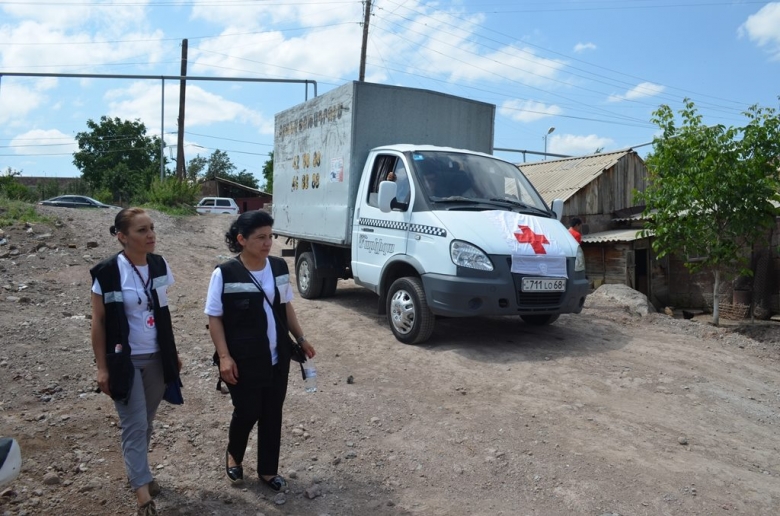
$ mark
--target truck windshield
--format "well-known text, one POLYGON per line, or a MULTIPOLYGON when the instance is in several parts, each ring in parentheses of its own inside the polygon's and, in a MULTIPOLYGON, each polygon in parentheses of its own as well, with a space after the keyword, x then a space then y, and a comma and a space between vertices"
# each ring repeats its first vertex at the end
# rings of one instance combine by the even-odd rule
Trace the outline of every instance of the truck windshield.
POLYGON ((479 155, 437 151, 412 152, 411 160, 426 197, 433 202, 475 202, 498 203, 502 206, 526 206, 532 209, 547 212, 547 206, 528 180, 517 167, 504 161, 479 155))

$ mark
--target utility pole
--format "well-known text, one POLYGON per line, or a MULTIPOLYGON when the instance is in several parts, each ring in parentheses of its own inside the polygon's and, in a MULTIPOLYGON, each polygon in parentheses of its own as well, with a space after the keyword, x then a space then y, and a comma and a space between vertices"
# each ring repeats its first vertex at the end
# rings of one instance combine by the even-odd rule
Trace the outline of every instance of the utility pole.
POLYGON ((371 12, 371 0, 365 0, 364 4, 365 8, 364 16, 362 40, 359 74, 359 81, 364 83, 365 77, 365 66, 368 34, 369 30, 369 24, 371 12))
POLYGON ((176 176, 179 181, 183 181, 185 174, 184 141, 186 83, 188 47, 188 40, 183 38, 182 43, 181 72, 180 93, 178 119, 177 149, 176 176))

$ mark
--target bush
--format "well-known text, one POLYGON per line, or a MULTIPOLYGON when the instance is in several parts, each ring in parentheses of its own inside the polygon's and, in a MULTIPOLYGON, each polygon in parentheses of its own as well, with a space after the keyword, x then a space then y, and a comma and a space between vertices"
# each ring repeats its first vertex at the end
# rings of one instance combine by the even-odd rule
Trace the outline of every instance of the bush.
POLYGON ((103 188, 93 191, 91 197, 105 204, 113 204, 114 201, 112 192, 107 188, 103 187, 103 188))
POLYGON ((0 227, 4 227, 9 226, 17 222, 47 222, 49 219, 38 214, 35 209, 34 205, 17 200, 10 199, 4 196, 0 196, 0 227))
POLYGON ((32 202, 38 199, 36 193, 24 185, 15 181, 5 183, 2 194, 9 199, 14 200, 32 202))
POLYGON ((183 214, 192 214, 194 211, 193 205, 200 196, 201 188, 197 183, 185 181, 180 181, 174 177, 170 177, 162 180, 156 179, 153 181, 150 189, 144 199, 148 204, 152 205, 157 209, 163 208, 166 212, 171 213, 170 209, 175 209, 183 214))

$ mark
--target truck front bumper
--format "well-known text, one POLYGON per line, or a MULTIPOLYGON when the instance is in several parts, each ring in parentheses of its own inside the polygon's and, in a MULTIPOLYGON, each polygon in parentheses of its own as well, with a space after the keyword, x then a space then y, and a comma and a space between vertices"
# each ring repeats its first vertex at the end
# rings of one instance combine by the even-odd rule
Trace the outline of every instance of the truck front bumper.
POLYGON ((521 292, 521 286, 524 275, 511 273, 507 260, 492 259, 494 264, 501 264, 490 273, 459 268, 457 275, 425 274, 421 278, 430 309, 437 315, 457 317, 503 315, 553 314, 580 313, 590 286, 584 271, 573 272, 574 259, 570 257, 567 261, 568 276, 566 290, 562 292, 521 292))

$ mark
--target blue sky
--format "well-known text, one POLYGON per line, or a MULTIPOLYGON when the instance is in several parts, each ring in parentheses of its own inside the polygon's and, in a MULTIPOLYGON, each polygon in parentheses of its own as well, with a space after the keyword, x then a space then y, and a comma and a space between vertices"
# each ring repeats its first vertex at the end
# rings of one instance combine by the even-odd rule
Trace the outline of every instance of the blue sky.
MULTIPOLYGON (((753 103, 777 108, 780 91, 780 2, 705 0, 464 0, 460 1, 374 0, 368 41, 366 81, 436 90, 497 105, 495 147, 543 152, 546 133, 548 152, 571 155, 622 149, 650 142, 657 130, 650 122, 651 112, 663 103, 678 109, 686 96, 694 100, 708 124, 742 125, 742 112, 753 103)), ((188 38, 190 76, 317 80, 319 94, 358 78, 364 4, 359 0, 88 0, 0 1, 0 73, 37 73, 179 75, 182 39, 188 38)), ((150 134, 164 133, 167 143, 175 145, 179 87, 176 81, 165 81, 164 121, 161 125, 161 80, 22 78, 4 76, 0 81, 0 167, 47 177, 80 175, 72 163, 76 134, 103 115, 144 122, 150 134)), ((236 167, 259 175, 273 145, 273 114, 305 100, 304 85, 190 81, 187 88, 185 150, 187 159, 219 149, 227 152, 236 167)), ((497 152, 502 157, 521 163, 522 154, 497 152)), ((651 147, 636 148, 644 155, 651 147)), ((542 159, 528 154, 527 161, 542 159)))

